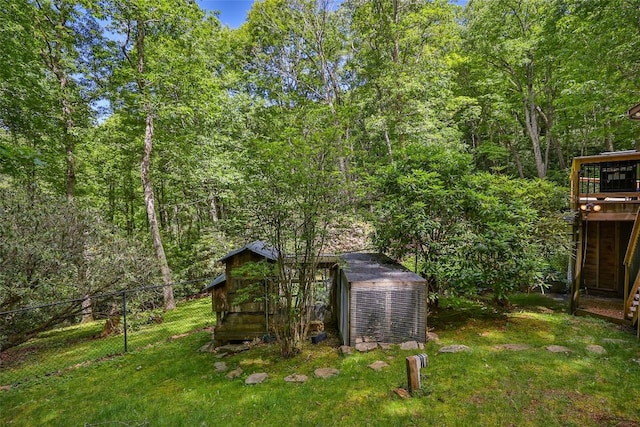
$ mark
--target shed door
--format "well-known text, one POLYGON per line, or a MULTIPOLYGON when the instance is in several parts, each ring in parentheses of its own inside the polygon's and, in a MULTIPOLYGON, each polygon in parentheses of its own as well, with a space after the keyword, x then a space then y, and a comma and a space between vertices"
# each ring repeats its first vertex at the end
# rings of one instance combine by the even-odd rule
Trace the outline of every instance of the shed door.
POLYGON ((624 287, 624 270, 623 263, 626 249, 630 236, 633 223, 629 221, 617 222, 592 221, 587 223, 586 231, 587 247, 583 275, 585 287, 609 294, 613 293, 622 295, 624 287))

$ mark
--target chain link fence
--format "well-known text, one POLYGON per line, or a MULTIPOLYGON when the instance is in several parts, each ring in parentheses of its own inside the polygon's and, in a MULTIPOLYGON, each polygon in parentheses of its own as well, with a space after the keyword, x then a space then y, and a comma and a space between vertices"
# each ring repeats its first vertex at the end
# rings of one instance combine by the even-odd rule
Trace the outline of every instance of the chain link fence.
POLYGON ((207 331, 216 323, 209 294, 201 291, 209 278, 172 285, 176 301, 176 310, 164 311, 163 286, 150 286, 105 294, 90 296, 81 299, 62 301, 0 313, 0 343, 4 343, 4 348, 0 347, 0 388, 24 383, 44 376, 57 375, 91 363, 121 354, 176 339, 192 333, 207 331), (11 339, 20 338, 20 333, 27 333, 29 338, 17 345, 11 339))

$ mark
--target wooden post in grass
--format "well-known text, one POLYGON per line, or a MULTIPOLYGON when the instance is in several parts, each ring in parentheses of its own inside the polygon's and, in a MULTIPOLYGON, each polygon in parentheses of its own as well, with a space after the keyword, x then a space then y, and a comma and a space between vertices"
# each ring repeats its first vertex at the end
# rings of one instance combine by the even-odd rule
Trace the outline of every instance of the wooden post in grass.
POLYGON ((413 391, 421 389, 420 373, 420 369, 428 367, 428 356, 425 354, 418 354, 420 355, 406 357, 407 378, 408 382, 408 389, 409 393, 413 395, 413 391))

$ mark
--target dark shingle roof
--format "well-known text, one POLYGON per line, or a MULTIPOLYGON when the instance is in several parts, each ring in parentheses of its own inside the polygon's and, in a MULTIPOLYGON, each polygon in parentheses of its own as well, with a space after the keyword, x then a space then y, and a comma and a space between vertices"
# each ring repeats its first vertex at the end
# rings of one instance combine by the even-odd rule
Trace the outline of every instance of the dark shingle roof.
POLYGON ((248 250, 261 256, 269 260, 273 261, 277 261, 278 257, 278 251, 266 242, 260 241, 254 241, 244 246, 229 253, 219 260, 221 262, 225 261, 225 260, 246 250, 248 250))
POLYGON ((375 282, 379 283, 402 282, 426 282, 425 279, 402 266, 385 255, 378 253, 350 253, 341 255, 346 264, 344 271, 347 280, 352 283, 357 282, 375 282))
POLYGON ((203 291, 206 292, 210 291, 214 288, 217 287, 226 282, 226 274, 224 273, 217 277, 204 288, 203 291))

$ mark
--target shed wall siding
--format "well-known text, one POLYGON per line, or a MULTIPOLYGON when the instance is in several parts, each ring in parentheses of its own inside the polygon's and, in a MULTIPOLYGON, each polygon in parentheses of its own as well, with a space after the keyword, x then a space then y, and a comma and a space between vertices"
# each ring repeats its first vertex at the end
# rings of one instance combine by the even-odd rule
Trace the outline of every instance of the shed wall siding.
POLYGON ((352 284, 351 288, 349 309, 350 313, 349 338, 349 345, 353 346, 359 341, 369 341, 393 343, 398 343, 410 340, 425 342, 426 334, 426 286, 422 283, 418 283, 411 286, 404 284, 366 285, 361 283, 356 286, 352 284))

